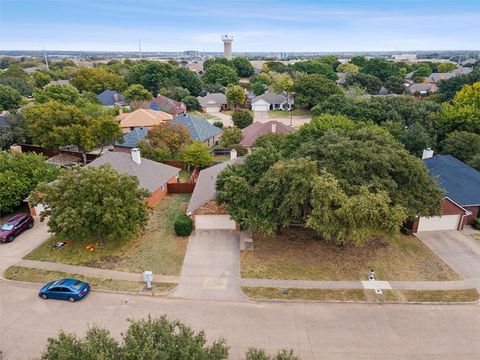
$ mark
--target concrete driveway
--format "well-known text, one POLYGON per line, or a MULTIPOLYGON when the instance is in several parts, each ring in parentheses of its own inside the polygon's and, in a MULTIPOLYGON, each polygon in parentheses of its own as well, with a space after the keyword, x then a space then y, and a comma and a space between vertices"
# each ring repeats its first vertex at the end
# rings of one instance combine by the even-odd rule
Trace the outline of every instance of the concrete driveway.
POLYGON ((0 283, 0 346, 4 360, 39 358, 48 337, 55 336, 60 329, 82 336, 89 325, 97 324, 110 330, 113 336, 118 338, 128 325, 127 319, 146 318, 149 314, 155 317, 165 314, 172 319, 179 319, 197 330, 204 329, 209 340, 225 337, 230 347, 230 359, 245 359, 244 354, 248 347, 259 347, 271 352, 284 348, 293 349, 304 360, 322 359, 375 360, 425 359, 434 360, 448 360, 452 359, 471 360, 480 358, 480 314, 478 305, 403 305, 345 304, 206 301, 157 298, 153 297, 93 292, 80 302, 72 304, 66 301, 42 300, 37 296, 38 286, 7 282, 0 283))
POLYGON ((480 281, 480 243, 458 231, 430 231, 428 232, 422 232, 415 234, 420 240, 448 264, 452 268, 467 280, 476 280, 480 281))
POLYGON ((193 299, 232 300, 242 300, 246 297, 240 292, 240 259, 239 236, 238 231, 232 230, 196 230, 190 237, 178 287, 171 296, 180 298, 193 299))
POLYGON ((20 235, 11 243, 0 243, 0 275, 10 266, 16 263, 38 246, 48 239, 52 235, 48 231, 47 220, 41 223, 39 217, 35 217, 35 224, 33 228, 24 232, 20 235))

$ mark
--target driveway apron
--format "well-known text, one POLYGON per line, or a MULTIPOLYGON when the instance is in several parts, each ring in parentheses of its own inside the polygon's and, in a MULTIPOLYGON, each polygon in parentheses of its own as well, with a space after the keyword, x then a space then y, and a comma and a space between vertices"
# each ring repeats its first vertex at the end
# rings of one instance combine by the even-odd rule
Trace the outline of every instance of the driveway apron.
POLYGON ((247 299, 240 290, 240 258, 239 235, 238 231, 232 230, 196 230, 190 237, 178 287, 171 295, 173 297, 191 299, 226 300, 245 300, 247 299))

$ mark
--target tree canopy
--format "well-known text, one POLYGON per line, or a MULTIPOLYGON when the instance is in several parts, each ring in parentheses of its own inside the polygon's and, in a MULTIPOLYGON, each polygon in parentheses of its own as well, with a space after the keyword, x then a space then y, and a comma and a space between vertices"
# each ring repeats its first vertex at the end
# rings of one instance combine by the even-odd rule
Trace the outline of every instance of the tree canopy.
POLYGON ((329 96, 333 94, 341 93, 341 91, 333 81, 326 79, 323 75, 317 74, 307 74, 301 76, 295 83, 295 90, 296 94, 295 103, 299 108, 310 109, 329 96))
POLYGON ((238 85, 229 85, 226 91, 226 95, 227 103, 230 104, 234 105, 234 107, 244 104, 246 100, 245 89, 238 85))
POLYGON ((176 124, 163 123, 153 127, 149 130, 145 139, 140 142, 140 148, 144 157, 156 161, 162 161, 173 158, 182 148, 191 142, 190 132, 188 130, 184 125, 176 124))
POLYGON ((239 78, 235 69, 227 65, 219 64, 213 64, 207 68, 202 78, 205 83, 210 84, 219 84, 223 86, 227 86, 231 84, 236 84, 239 82, 239 78))
POLYGON ((8 213, 12 211, 26 199, 39 183, 52 181, 56 178, 59 172, 57 168, 53 167, 45 162, 46 157, 32 153, 22 153, 20 154, 0 151, 0 189, 0 214, 8 213))
POLYGON ((254 69, 252 65, 249 60, 245 57, 241 56, 236 56, 232 61, 235 68, 239 77, 249 77, 254 75, 254 69))
POLYGON ((138 179, 134 176, 118 173, 109 164, 99 167, 79 167, 63 172, 54 183, 40 184, 31 200, 33 204, 42 203, 47 206, 45 211, 41 215, 42 219, 48 217, 48 224, 51 232, 62 238, 81 242, 88 241, 98 241, 101 245, 106 241, 118 241, 122 239, 127 239, 139 233, 147 223, 147 209, 144 201, 148 193, 145 189, 140 189, 138 179))
POLYGON ((158 93, 160 88, 170 86, 175 84, 175 69, 170 63, 164 63, 145 61, 140 61, 130 67, 125 77, 126 81, 130 84, 139 84, 151 92, 155 97, 158 93))
POLYGON ((252 124, 253 122, 253 116, 251 111, 244 109, 235 109, 232 115, 232 120, 234 124, 235 127, 242 129, 252 124))
POLYGON ((8 86, 0 85, 0 111, 17 109, 21 106, 22 102, 22 97, 20 93, 15 89, 8 86))
POLYGON ((152 99, 152 95, 150 91, 144 88, 142 85, 138 84, 133 84, 128 87, 123 93, 123 95, 126 101, 129 101, 148 100, 152 99))
POLYGON ((214 160, 214 158, 211 154, 210 150, 206 144, 198 141, 195 141, 190 144, 185 146, 182 151, 182 158, 185 163, 190 166, 197 168, 201 168, 209 166, 214 160))
POLYGON ((81 91, 90 91, 98 94, 106 90, 112 90, 121 91, 125 89, 125 83, 122 77, 116 74, 111 73, 104 69, 100 68, 84 68, 79 70, 76 74, 71 80, 72 85, 81 91))

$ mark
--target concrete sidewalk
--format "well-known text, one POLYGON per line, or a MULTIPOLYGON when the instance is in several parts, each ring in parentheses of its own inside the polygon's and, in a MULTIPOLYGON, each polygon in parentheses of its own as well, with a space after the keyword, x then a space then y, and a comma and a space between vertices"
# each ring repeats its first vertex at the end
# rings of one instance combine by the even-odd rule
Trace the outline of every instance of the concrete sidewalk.
MULTIPOLYGON (((77 266, 57 263, 27 260, 20 260, 14 265, 25 267, 44 270, 64 272, 70 274, 77 274, 94 277, 130 281, 143 281, 143 274, 139 273, 133 273, 96 268, 81 266, 77 266)), ((180 277, 176 276, 170 276, 154 274, 154 282, 173 283, 178 283, 180 277)))

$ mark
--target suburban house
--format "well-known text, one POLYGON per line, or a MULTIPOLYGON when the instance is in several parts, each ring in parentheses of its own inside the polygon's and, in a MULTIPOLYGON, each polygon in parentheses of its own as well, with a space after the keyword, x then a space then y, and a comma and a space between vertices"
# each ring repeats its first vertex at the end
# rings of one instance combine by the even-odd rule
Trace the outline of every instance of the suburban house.
POLYGON ((146 189, 150 194, 146 201, 149 206, 155 206, 161 199, 167 195, 167 183, 176 183, 180 169, 162 163, 142 158, 139 148, 132 148, 130 153, 120 152, 109 152, 89 163, 86 167, 99 167, 105 164, 110 164, 117 172, 132 175, 138 178, 140 188, 146 189))
POLYGON ((442 80, 446 80, 455 77, 463 75, 467 75, 473 71, 473 68, 467 67, 460 67, 458 68, 446 73, 432 73, 426 80, 430 83, 437 83, 441 81, 442 80))
POLYGON ((123 96, 119 93, 115 91, 111 90, 105 90, 96 96, 103 106, 112 107, 116 105, 123 105, 124 101, 124 100, 123 96))
POLYGON ((203 111, 206 113, 217 113, 226 108, 227 102, 225 94, 221 93, 210 93, 205 96, 198 96, 197 98, 203 111))
POLYGON ((186 106, 181 102, 179 102, 163 95, 158 95, 155 99, 151 100, 141 101, 135 101, 131 102, 132 108, 137 109, 141 108, 145 109, 149 109, 153 110, 162 111, 171 115, 174 117, 187 112, 186 106))
POLYGON ((236 152, 233 152, 231 160, 227 161, 200 171, 196 184, 187 208, 187 215, 190 216, 197 230, 220 229, 228 229, 235 230, 237 226, 227 213, 225 205, 218 205, 215 200, 216 192, 216 182, 218 174, 223 170, 229 166, 240 163, 245 159, 242 157, 236 157, 236 152))
POLYGON ((407 87, 406 91, 411 94, 414 95, 418 95, 416 94, 423 96, 427 95, 430 93, 435 93, 437 90, 435 83, 414 83, 407 87))
POLYGON ((139 142, 145 138, 148 132, 148 129, 144 127, 139 127, 123 135, 123 142, 117 140, 114 144, 114 150, 124 152, 130 152, 130 150, 139 146, 139 142))
POLYGON ((215 145, 221 137, 223 131, 219 128, 210 124, 206 119, 195 117, 189 114, 184 114, 178 116, 171 121, 171 124, 177 124, 185 126, 188 130, 190 134, 191 140, 203 142, 210 147, 215 145))
POLYGON ((480 172, 474 169, 451 155, 441 155, 433 156, 433 151, 429 149, 424 151, 423 162, 428 169, 431 176, 437 180, 438 184, 445 192, 445 197, 442 203, 442 211, 441 216, 426 217, 420 216, 416 219, 413 228, 413 232, 441 230, 462 230, 466 224, 472 224, 475 219, 479 216, 480 200, 480 172))
POLYGON ((164 112, 148 109, 138 109, 130 113, 122 113, 116 117, 119 122, 121 129, 123 133, 128 133, 136 128, 143 127, 149 129, 153 127, 162 123, 171 121, 173 116, 164 112))
POLYGON ((269 121, 264 123, 256 121, 247 127, 243 129, 243 136, 239 144, 248 149, 252 148, 255 144, 257 138, 270 133, 289 133, 295 131, 295 129, 280 122, 276 121, 269 121))
POLYGON ((291 106, 293 103, 292 101, 288 101, 286 96, 269 91, 268 91, 262 95, 256 97, 251 100, 252 111, 259 111, 280 110, 290 110, 291 106))
POLYGON ((53 85, 63 86, 68 85, 70 85, 70 81, 68 80, 53 80, 49 82, 45 87, 53 85))

